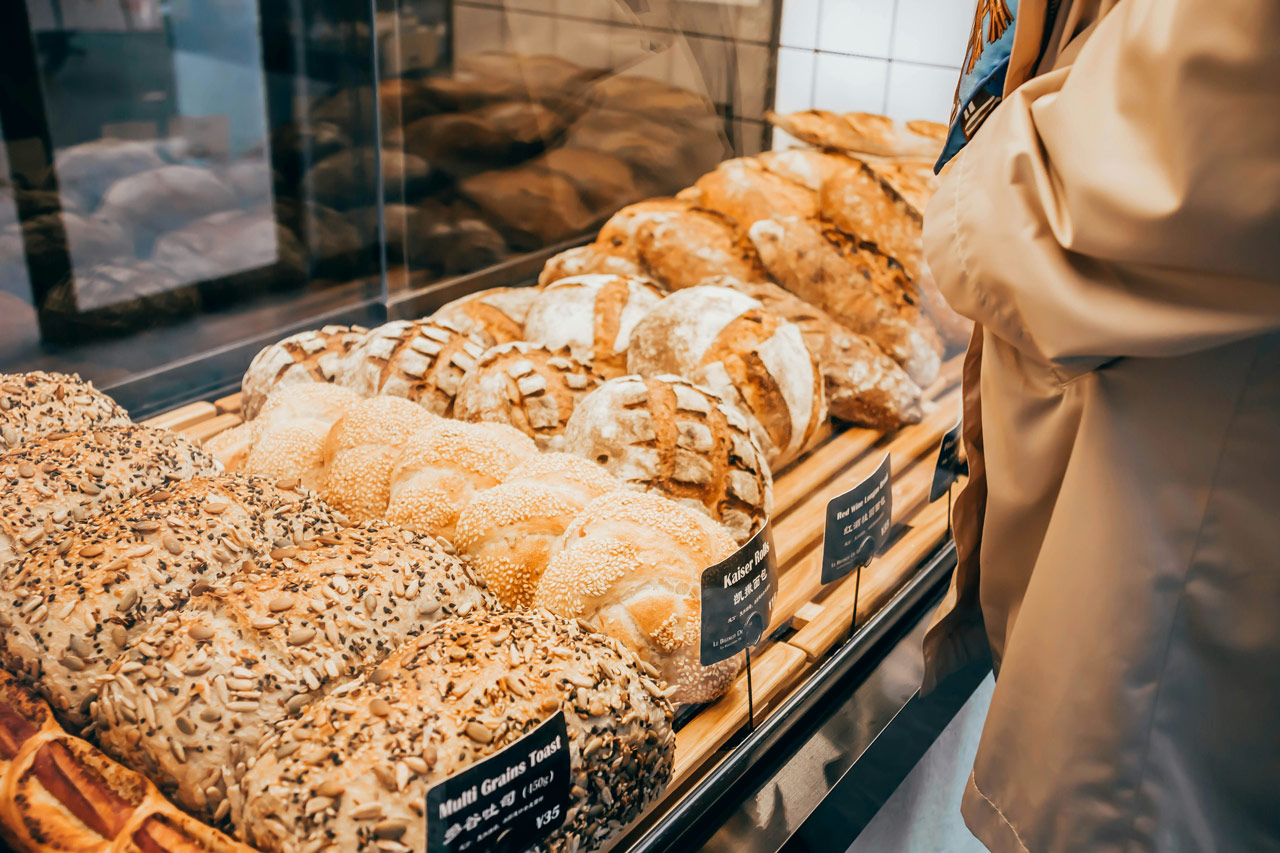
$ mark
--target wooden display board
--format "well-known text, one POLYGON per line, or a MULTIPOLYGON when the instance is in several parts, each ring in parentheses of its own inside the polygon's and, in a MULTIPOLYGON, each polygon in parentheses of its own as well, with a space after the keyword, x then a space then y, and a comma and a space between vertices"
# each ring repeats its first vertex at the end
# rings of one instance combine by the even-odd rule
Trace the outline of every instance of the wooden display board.
MULTIPOLYGON (((960 411, 960 357, 945 363, 938 379, 926 393, 928 408, 922 422, 888 433, 867 429, 824 430, 811 450, 775 475, 774 539, 780 567, 779 591, 769 635, 790 623, 797 630, 784 641, 773 641, 768 635, 752 654, 752 681, 755 721, 759 723, 792 691, 797 688, 824 657, 850 635, 856 588, 859 625, 882 608, 948 536, 946 502, 927 503, 936 455, 943 434, 955 424, 960 411), (893 521, 899 537, 863 571, 859 586, 856 572, 824 588, 820 582, 823 530, 827 502, 875 471, 887 452, 891 456, 893 521)), ((675 797, 714 764, 718 751, 748 723, 747 679, 745 671, 726 695, 699 711, 678 733, 674 775, 665 799, 675 797)), ((240 422, 238 393, 216 401, 195 403, 153 418, 146 424, 174 429, 202 442, 240 422)), ((661 800, 648 813, 655 814, 665 810, 661 800)))

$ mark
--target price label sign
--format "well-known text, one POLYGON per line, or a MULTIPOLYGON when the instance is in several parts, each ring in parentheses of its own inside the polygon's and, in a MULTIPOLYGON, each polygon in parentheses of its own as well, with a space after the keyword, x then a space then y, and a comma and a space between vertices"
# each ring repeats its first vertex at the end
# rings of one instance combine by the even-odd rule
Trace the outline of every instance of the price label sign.
POLYGON ((701 577, 701 632, 700 661, 702 666, 710 666, 758 644, 770 621, 777 594, 778 570, 770 523, 766 523, 746 544, 727 559, 704 570, 701 577))
POLYGON ((952 484, 961 476, 968 475, 968 464, 961 456, 961 443, 962 421, 958 420, 955 426, 944 434, 941 441, 929 498, 930 503, 945 495, 952 484))
POLYGON ((562 825, 570 802, 570 749, 564 713, 560 711, 516 742, 434 785, 426 793, 427 853, 492 853, 525 853, 562 825))
POLYGON ((867 565, 888 540, 892 519, 891 469, 890 458, 888 453, 875 472, 848 491, 831 500, 827 506, 821 578, 823 584, 831 583, 867 565))

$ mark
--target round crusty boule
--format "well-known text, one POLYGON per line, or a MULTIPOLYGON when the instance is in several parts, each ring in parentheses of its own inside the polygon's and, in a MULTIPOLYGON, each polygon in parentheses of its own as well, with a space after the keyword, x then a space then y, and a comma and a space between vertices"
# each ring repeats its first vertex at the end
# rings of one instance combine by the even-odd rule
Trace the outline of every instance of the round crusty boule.
POLYGON ((622 829, 662 792, 672 775, 675 744, 671 709, 647 667, 610 639, 543 612, 510 612, 442 621, 406 645, 363 678, 343 686, 279 727, 278 736, 266 742, 244 780, 244 839, 266 853, 302 851, 321 837, 338 850, 371 849, 378 838, 396 842, 376 848, 395 853, 426 849, 425 794, 433 784, 514 742, 562 709, 568 730, 573 788, 564 824, 535 850, 559 853, 594 851, 622 829))

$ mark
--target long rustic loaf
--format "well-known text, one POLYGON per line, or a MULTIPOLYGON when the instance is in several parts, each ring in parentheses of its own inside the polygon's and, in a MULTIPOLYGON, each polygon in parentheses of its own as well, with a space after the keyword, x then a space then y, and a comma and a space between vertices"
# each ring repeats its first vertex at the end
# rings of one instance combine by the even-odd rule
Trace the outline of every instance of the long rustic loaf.
POLYGON ((0 664, 37 687, 63 719, 77 727, 84 725, 98 686, 122 652, 134 649, 142 634, 181 605, 194 592, 278 547, 287 547, 316 536, 337 533, 346 521, 308 494, 274 486, 261 478, 222 475, 173 483, 163 490, 143 493, 75 527, 57 541, 12 561, 0 585, 0 664))
POLYGON ((94 705, 95 725, 103 749, 156 782, 176 803, 222 828, 240 823, 243 795, 240 782, 249 763, 282 720, 361 672, 443 617, 485 612, 492 603, 460 561, 448 554, 432 539, 377 522, 277 549, 192 597, 182 610, 155 624, 112 666, 116 677, 101 690, 94 705))
POLYGON ((482 341, 462 329, 443 322, 428 319, 415 321, 394 321, 374 329, 350 350, 338 369, 336 381, 367 397, 378 395, 403 397, 413 401, 430 413, 448 417, 452 411, 453 401, 463 374, 472 368, 483 350, 482 341))
POLYGON ((606 275, 585 275, 560 280, 544 288, 530 307, 525 326, 525 339, 558 351, 566 348, 575 359, 589 365, 605 379, 626 373, 626 352, 632 331, 644 315, 661 301, 663 294, 649 279, 606 275))
POLYGON ((621 486, 602 466, 575 455, 551 452, 534 455, 512 469, 499 485, 476 494, 461 512, 456 525, 455 545, 473 564, 499 602, 508 607, 529 607, 538 583, 550 559, 559 551, 563 534, 576 515, 594 499, 621 486))
POLYGON ((941 360, 941 342, 921 314, 914 286, 896 262, 868 247, 854 245, 845 236, 833 230, 824 232, 811 221, 788 217, 756 221, 747 232, 765 266, 775 280, 801 298, 821 308, 848 329, 867 335, 897 361, 917 384, 925 387, 937 374, 941 360))
POLYGON ((96 851, 114 853, 250 853, 250 849, 184 813, 165 800, 152 782, 112 761, 88 743, 62 731, 48 706, 9 674, 0 669, 0 841, 18 853, 46 853, 50 851, 96 851))
POLYGON ((334 382, 338 374, 338 367, 347 352, 370 331, 360 326, 327 325, 317 330, 304 331, 288 337, 261 350, 253 359, 242 380, 241 413, 245 420, 252 420, 257 416, 268 395, 276 388, 293 384, 314 382, 325 383, 334 382))
POLYGON ((600 383, 600 376, 595 370, 570 356, 567 351, 554 351, 544 346, 525 342, 514 342, 492 348, 484 353, 473 370, 464 377, 457 394, 454 414, 458 419, 475 422, 486 421, 510 425, 531 436, 542 450, 557 450, 562 442, 564 427, 578 399, 600 383))
POLYGON ((78 375, 35 371, 27 373, 0 374, 0 451, 14 448, 28 439, 51 434, 66 433, 108 425, 122 425, 130 423, 127 413, 109 397, 96 390, 91 383, 81 379, 78 375))
POLYGON ((533 603, 563 617, 583 619, 595 629, 609 635, 659 671, 667 685, 666 694, 676 704, 712 701, 728 689, 743 662, 736 657, 707 668, 700 666, 700 572, 732 554, 736 546, 725 529, 701 513, 654 494, 619 490, 596 499, 583 510, 566 531, 563 548, 552 560, 541 579, 533 603))
POLYGON ((748 282, 722 277, 706 283, 732 288, 759 300, 767 309, 787 319, 799 328, 810 351, 818 355, 830 413, 834 417, 875 428, 888 429, 919 421, 922 416, 922 392, 901 367, 870 338, 852 331, 834 320, 831 316, 780 287, 768 282, 748 282))
POLYGON ((172 431, 131 424, 122 426, 104 426, 55 438, 33 439, 0 456, 0 566, 34 547, 53 547, 77 523, 146 490, 162 488, 171 482, 220 473, 215 459, 172 431))
POLYGON ((655 198, 635 203, 619 210, 600 229, 595 245, 614 256, 639 263, 639 257, 636 245, 637 230, 646 223, 663 221, 689 210, 691 206, 689 202, 673 198, 655 198))
POLYGON ((772 511, 772 478, 762 450, 751 436, 749 417, 711 392, 677 376, 661 375, 652 377, 626 376, 607 381, 580 402, 565 431, 565 449, 608 468, 627 488, 658 493, 720 521, 739 542, 745 541, 764 524, 772 511))
POLYGON ((497 484, 517 465, 536 452, 535 442, 518 432, 518 441, 512 441, 489 432, 478 424, 440 419, 419 429, 407 438, 391 472, 389 502, 385 517, 401 527, 442 537, 452 542, 459 514, 477 492, 497 484))
POLYGON ((744 234, 736 233, 731 222, 713 211, 690 209, 647 221, 636 226, 634 241, 637 253, 648 274, 670 289, 677 290, 695 286, 713 276, 726 275, 745 280, 767 279, 767 275, 753 247, 744 234))
POLYGON ((546 614, 514 612, 442 621, 402 648, 366 677, 348 684, 280 726, 278 736, 266 743, 245 779, 247 839, 261 851, 302 852, 322 838, 338 850, 374 849, 390 853, 425 850, 424 797, 429 786, 507 746, 562 709, 568 730, 573 788, 563 825, 535 849, 543 853, 583 853, 600 848, 660 795, 671 777, 675 739, 671 729, 672 710, 643 665, 612 640, 546 614))
POLYGON ((766 169, 760 162, 752 158, 737 158, 723 163, 714 170, 701 177, 693 186, 679 196, 707 209, 726 216, 744 230, 758 220, 781 216, 814 217, 818 215, 818 194, 807 187, 766 169))
POLYGON ((827 415, 823 381, 815 356, 809 352, 797 327, 765 309, 758 301, 726 287, 698 286, 672 293, 645 317, 634 330, 628 354, 628 370, 646 376, 674 374, 705 386, 752 418, 752 434, 765 453, 769 465, 776 469, 803 451, 827 415))

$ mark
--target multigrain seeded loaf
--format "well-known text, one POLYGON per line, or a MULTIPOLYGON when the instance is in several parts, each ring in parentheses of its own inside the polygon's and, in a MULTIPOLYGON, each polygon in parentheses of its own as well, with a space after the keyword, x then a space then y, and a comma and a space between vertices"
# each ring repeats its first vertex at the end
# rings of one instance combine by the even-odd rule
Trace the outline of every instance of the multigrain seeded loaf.
POLYGON ((536 452, 534 441, 518 432, 519 441, 511 441, 494 434, 478 424, 440 419, 421 428, 408 437, 391 472, 389 503, 385 515, 388 520, 405 528, 442 537, 452 542, 459 514, 476 492, 497 485, 511 469, 536 452))
POLYGON ((663 300, 634 328, 628 353, 628 371, 645 376, 673 374, 704 386, 751 417, 750 427, 770 466, 777 469, 804 450, 827 415, 823 382, 815 354, 809 353, 798 327, 764 308, 759 301, 726 287, 698 286, 675 292, 663 300))
POLYGON ((276 388, 302 383, 330 383, 335 381, 338 366, 348 351, 370 331, 360 326, 327 325, 319 329, 297 333, 263 349, 253 359, 242 380, 241 413, 245 420, 252 420, 257 416, 268 396, 276 388))
POLYGON ((454 542, 459 551, 469 559, 500 603, 508 607, 529 607, 538 582, 550 559, 558 552, 564 532, 575 517, 590 501, 619 487, 619 482, 600 465, 577 456, 555 452, 536 454, 511 470, 502 483, 474 495, 458 517, 454 542))
POLYGON ((443 306, 431 316, 431 320, 459 329, 480 340, 485 347, 523 339, 523 327, 530 307, 538 296, 540 289, 531 287, 501 287, 484 290, 462 297, 443 306))
POLYGON ((272 551, 249 567, 216 581, 177 612, 151 627, 113 667, 116 678, 102 689, 92 710, 102 749, 145 774, 179 805, 221 827, 238 824, 243 797, 239 783, 248 765, 279 722, 376 663, 441 618, 486 612, 492 604, 463 563, 445 552, 434 539, 377 522, 272 551))
POLYGON ((244 459, 242 471, 275 479, 297 479, 306 489, 319 490, 325 482, 324 445, 329 432, 338 419, 363 399, 358 394, 342 386, 319 383, 280 386, 269 395, 258 418, 248 424, 254 432, 251 448, 244 459))
POLYGON ((762 451, 751 436, 749 417, 711 392, 677 376, 663 375, 650 377, 626 376, 607 381, 580 402, 565 431, 565 450, 594 461, 608 469, 628 488, 657 493, 700 511, 724 525, 739 543, 745 541, 764 524, 772 511, 772 477, 762 451))
POLYGON ((856 333, 837 322, 830 315, 775 284, 768 282, 746 282, 721 276, 706 283, 731 288, 759 300, 769 310, 787 319, 799 328, 808 348, 817 355, 823 376, 829 411, 832 416, 868 427, 888 429, 919 421, 922 416, 922 392, 902 368, 869 337, 856 333))
POLYGON ((51 851, 100 851, 104 853, 252 853, 247 848, 184 813, 165 800, 152 782, 112 761, 92 745, 62 731, 48 706, 14 677, 0 669, 0 842, 18 853, 47 853, 51 851))
POLYGON ((26 440, 51 434, 68 433, 108 425, 124 425, 130 423, 127 413, 109 397, 96 390, 91 383, 83 380, 77 375, 36 371, 28 373, 0 374, 0 451, 14 448, 26 440))
POLYGON ((700 665, 700 581, 702 571, 734 553, 735 543, 726 530, 703 514, 655 494, 622 490, 604 495, 585 507, 566 531, 562 550, 552 559, 540 581, 532 604, 566 618, 579 618, 620 643, 659 671, 666 685, 666 694, 675 704, 710 702, 726 692, 743 663, 737 656, 706 668, 700 665))
POLYGON ((532 437, 541 450, 558 450, 562 441, 564 428, 578 399, 601 382, 599 374, 589 365, 583 364, 564 351, 554 351, 544 346, 525 342, 514 342, 492 348, 484 353, 473 370, 464 377, 456 396, 454 416, 461 420, 476 422, 487 421, 510 425, 532 437))
POLYGON ((870 247, 857 245, 835 229, 821 230, 811 222, 789 216, 757 221, 749 230, 750 239, 773 279, 800 298, 821 308, 850 330, 867 335, 906 370, 911 379, 923 388, 933 381, 940 367, 941 341, 921 313, 915 287, 897 262, 870 247))
POLYGON ((336 381, 366 397, 378 395, 402 397, 413 401, 430 413, 447 417, 451 414, 454 397, 464 373, 472 368, 483 351, 483 341, 448 323, 428 319, 415 321, 393 321, 372 330, 350 350, 338 369, 336 381))
POLYGON ((637 261, 615 254, 609 249, 597 243, 587 245, 566 250, 550 258, 543 267, 538 280, 540 286, 545 287, 556 281, 573 276, 593 274, 604 274, 637 278, 646 278, 644 271, 637 261))
POLYGON ((659 303, 664 295, 647 277, 638 279, 611 275, 584 275, 560 280, 544 289, 530 307, 525 326, 525 340, 545 345, 552 350, 567 348, 574 358, 591 366, 606 379, 626 373, 626 352, 632 330, 645 314, 659 303))
POLYGON ((346 521, 314 497, 258 478, 224 475, 173 483, 164 490, 147 492, 77 526, 56 542, 12 561, 0 586, 0 664, 34 685, 71 726, 83 727, 99 681, 124 650, 131 649, 151 626, 178 608, 193 593, 279 547, 286 547, 316 536, 337 533, 346 521))
POLYGON ((326 501, 357 522, 383 517, 389 504, 391 474, 402 448, 414 432, 436 420, 435 416, 407 400, 397 397, 375 397, 357 403, 335 422, 325 439, 324 452, 325 482, 319 493, 326 501))
POLYGON ((365 678, 349 683, 280 726, 278 737, 266 743, 245 779, 245 822, 247 841, 266 853, 300 853, 327 842, 335 850, 422 851, 426 844, 425 793, 430 786, 510 744, 562 709, 568 729, 572 788, 564 824, 533 850, 543 853, 584 853, 601 847, 661 795, 671 777, 675 740, 671 727, 672 711, 647 668, 612 640, 546 614, 513 612, 443 621, 403 647, 365 678))
POLYGON ((62 437, 34 439, 0 456, 0 568, 12 558, 31 549, 53 545, 78 522, 149 489, 159 489, 171 482, 220 473, 216 460, 176 432, 131 424, 120 426, 104 426, 62 437))

